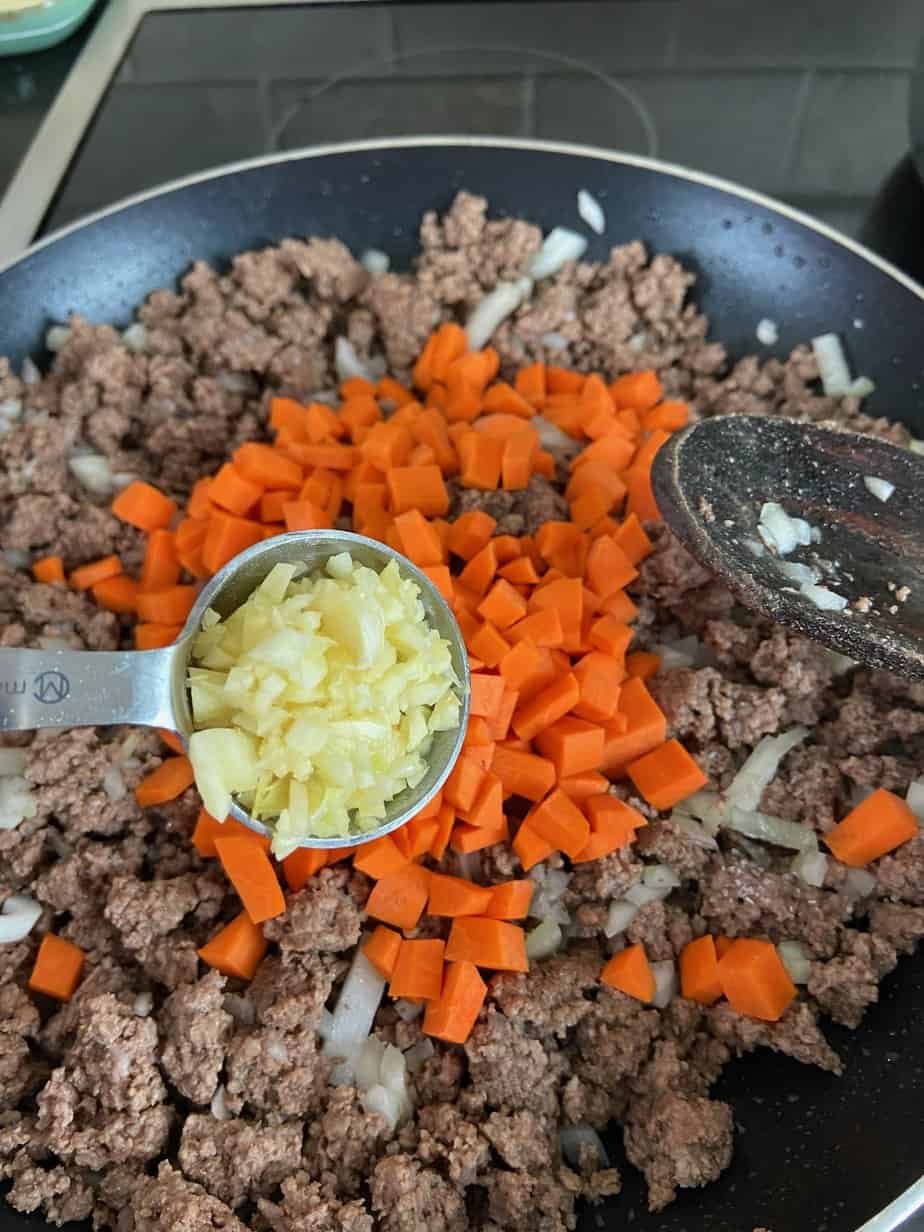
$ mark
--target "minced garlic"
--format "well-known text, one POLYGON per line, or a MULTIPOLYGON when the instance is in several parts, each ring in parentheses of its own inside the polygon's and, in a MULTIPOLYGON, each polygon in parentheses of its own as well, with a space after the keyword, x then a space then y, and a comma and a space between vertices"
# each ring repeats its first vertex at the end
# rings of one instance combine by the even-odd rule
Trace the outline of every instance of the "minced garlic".
POLYGON ((221 819, 228 813, 232 796, 257 819, 272 822, 274 852, 283 856, 307 836, 332 837, 371 831, 383 822, 388 802, 424 777, 433 733, 458 727, 460 707, 449 642, 428 624, 417 584, 403 577, 394 561, 379 574, 343 553, 329 559, 321 572, 296 580, 297 566, 278 564, 245 603, 224 620, 210 609, 195 640, 188 678, 195 727, 188 751, 206 810, 221 819))

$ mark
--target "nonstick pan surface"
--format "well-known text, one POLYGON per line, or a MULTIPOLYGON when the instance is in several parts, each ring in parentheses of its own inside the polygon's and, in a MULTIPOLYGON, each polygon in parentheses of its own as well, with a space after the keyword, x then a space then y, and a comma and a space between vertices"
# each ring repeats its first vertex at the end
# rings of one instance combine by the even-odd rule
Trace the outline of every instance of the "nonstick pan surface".
MULTIPOLYGON (((441 138, 349 145, 242 164, 144 195, 53 236, 0 273, 0 355, 42 359, 45 328, 76 310, 90 319, 125 325, 150 290, 172 284, 196 258, 224 267, 235 253, 295 235, 336 235, 355 251, 373 247, 389 251, 394 267, 407 266, 415 253, 418 219, 426 209, 444 209, 459 188, 487 195, 493 214, 523 216, 544 226, 579 225, 574 198, 586 187, 607 212, 607 234, 592 239, 588 258, 603 259, 611 245, 640 237, 651 251, 671 252, 698 275, 693 296, 733 358, 760 350, 754 331, 759 320, 770 317, 780 329, 775 353, 783 357, 796 343, 832 329, 842 335, 854 373, 869 376, 877 386, 866 410, 901 420, 924 437, 924 291, 869 251, 775 202, 720 181, 648 160, 543 143, 441 138)), ((580 1227, 588 1232, 631 1226, 639 1232, 747 1232, 760 1226, 776 1232, 855 1232, 924 1173, 924 955, 903 962, 883 986, 883 996, 856 1032, 828 1027, 828 1036, 847 1064, 841 1080, 763 1051, 727 1068, 716 1093, 732 1102, 738 1128, 733 1166, 715 1185, 685 1194, 656 1217, 646 1213, 642 1181, 625 1162, 617 1134, 608 1139, 614 1162, 624 1169, 625 1192, 609 1204, 583 1211, 580 1227)), ((0 1232, 19 1232, 48 1225, 0 1206, 0 1232)), ((893 1219, 881 1219, 876 1232, 897 1226, 893 1219)))

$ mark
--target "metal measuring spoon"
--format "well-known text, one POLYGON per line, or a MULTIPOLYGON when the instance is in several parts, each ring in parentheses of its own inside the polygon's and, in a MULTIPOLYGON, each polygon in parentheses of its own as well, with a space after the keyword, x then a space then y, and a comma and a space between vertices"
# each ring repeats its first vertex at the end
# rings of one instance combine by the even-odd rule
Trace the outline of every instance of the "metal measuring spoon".
POLYGON ((745 606, 856 660, 915 679, 924 679, 924 458, 875 438, 790 420, 743 416, 708 418, 673 435, 656 454, 652 470, 653 493, 666 522, 697 560, 720 576, 745 606), (812 565, 821 574, 818 584, 849 599, 844 611, 821 610, 782 572, 780 558, 762 547, 757 529, 761 506, 770 501, 779 503, 791 517, 801 517, 820 532, 820 541, 787 554, 784 560, 812 565), (894 485, 894 492, 883 502, 867 488, 863 477, 881 478, 894 485))
MULTIPOLYGON (((407 560, 387 546, 363 536, 341 531, 304 531, 276 536, 243 552, 221 569, 203 588, 176 642, 160 650, 112 652, 0 648, 0 730, 12 731, 83 726, 136 725, 176 731, 185 747, 194 728, 185 678, 194 640, 209 607, 225 617, 241 606, 277 563, 299 564, 307 574, 338 553, 349 552, 354 561, 380 571, 395 560, 403 576, 417 583, 428 623, 449 642, 453 667, 460 684, 460 723, 457 730, 434 733, 427 773, 418 785, 399 794, 388 804, 385 821, 374 831, 337 838, 308 837, 299 845, 316 848, 338 848, 376 839, 405 823, 431 799, 446 779, 462 747, 469 711, 469 669, 463 637, 450 608, 431 581, 407 560)), ((231 815, 260 834, 271 831, 233 801, 231 815)))

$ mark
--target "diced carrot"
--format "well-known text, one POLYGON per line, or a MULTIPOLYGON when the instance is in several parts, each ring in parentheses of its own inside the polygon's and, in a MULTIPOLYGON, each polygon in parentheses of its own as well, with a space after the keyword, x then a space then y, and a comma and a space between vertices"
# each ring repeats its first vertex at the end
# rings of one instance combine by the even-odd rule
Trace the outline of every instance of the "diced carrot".
POLYGON ((289 489, 298 491, 303 479, 301 467, 271 446, 257 442, 246 442, 237 449, 233 456, 234 464, 239 474, 245 479, 265 490, 289 489))
POLYGON ((720 935, 715 937, 716 953, 719 960, 725 955, 734 943, 734 939, 728 936, 720 935))
POLYGON ((854 867, 863 866, 895 849, 919 833, 919 824, 915 815, 905 801, 886 789, 879 788, 859 804, 841 821, 823 836, 823 840, 839 861, 854 867))
POLYGON ((169 530, 155 530, 149 536, 146 545, 140 580, 140 588, 145 591, 153 591, 165 589, 175 585, 179 581, 180 569, 175 537, 169 530))
POLYGON ((394 466, 387 471, 386 479, 393 513, 398 514, 416 508, 427 517, 443 516, 449 510, 449 497, 440 467, 436 465, 423 466, 394 466))
POLYGON ((642 428, 640 416, 638 412, 633 409, 623 409, 617 411, 617 421, 620 426, 632 439, 636 439, 640 436, 642 428))
POLYGON ((365 908, 367 913, 374 918, 397 928, 408 930, 416 927, 424 910, 428 892, 429 872, 416 864, 408 864, 403 868, 379 879, 374 886, 367 900, 365 908))
POLYGON ((216 509, 209 496, 212 481, 210 477, 203 477, 195 482, 186 505, 186 512, 190 520, 207 520, 216 509))
POLYGON ((525 641, 530 643, 535 647, 560 647, 565 639, 561 614, 555 607, 532 612, 505 631, 505 636, 515 644, 525 641))
POLYGON ((621 548, 609 536, 602 536, 593 541, 588 554, 585 575, 589 586, 594 592, 602 597, 606 597, 622 589, 637 577, 638 573, 621 548))
POLYGON ((654 807, 660 810, 667 810, 705 786, 709 780, 686 749, 674 738, 626 765, 626 772, 642 797, 654 807))
POLYGON ((442 860, 449 844, 455 822, 455 813, 451 805, 445 804, 440 809, 436 819, 437 823, 436 831, 430 849, 430 855, 438 862, 442 860))
POLYGON ((533 562, 529 557, 524 555, 512 560, 500 567, 498 574, 514 585, 533 585, 540 580, 540 576, 533 562))
POLYGON ((650 1003, 654 997, 656 989, 654 975, 642 944, 634 944, 617 953, 606 963, 601 974, 601 982, 644 1003, 650 1003))
POLYGON ((283 514, 287 531, 299 531, 323 529, 331 529, 333 521, 324 509, 311 500, 287 501, 283 506, 283 514))
POLYGON ((493 543, 489 543, 471 558, 458 577, 458 585, 468 588, 480 596, 486 593, 496 573, 497 567, 497 559, 493 543))
POLYGON ((199 957, 209 966, 230 977, 246 980, 252 979, 267 949, 267 944, 260 926, 252 922, 246 911, 242 912, 205 945, 197 951, 199 957))
POLYGON ((547 651, 539 648, 529 638, 524 638, 511 648, 498 665, 498 670, 510 689, 517 690, 524 702, 552 680, 557 673, 547 651))
POLYGON ((371 936, 363 947, 363 952, 368 960, 385 979, 390 978, 402 946, 402 939, 400 934, 382 924, 376 926, 371 936))
POLYGON ((457 822, 453 829, 450 845, 454 851, 460 854, 464 854, 482 850, 501 843, 506 843, 509 838, 509 831, 505 818, 498 830, 457 822))
POLYGON ((491 900, 491 890, 462 878, 432 872, 430 879, 427 912, 432 915, 450 917, 469 915, 486 915, 488 906, 491 900))
POLYGON ((262 528, 258 523, 219 512, 212 515, 209 521, 208 529, 202 549, 202 560, 207 570, 212 574, 216 573, 229 561, 238 554, 262 540, 262 528))
MULTIPOLYGON (((289 501, 296 499, 300 502, 309 502, 321 509, 330 521, 334 522, 339 515, 342 503, 344 486, 342 477, 336 472, 319 468, 306 479, 299 490, 296 497, 294 493, 289 493, 289 501)), ((286 502, 282 502, 282 518, 284 519, 286 502)))
POLYGON ((510 645, 494 625, 486 621, 467 642, 468 649, 483 663, 488 667, 495 668, 510 651, 510 645))
POLYGON ((517 373, 515 380, 515 389, 526 401, 529 405, 540 410, 544 404, 546 396, 546 369, 544 363, 538 362, 520 369, 517 373))
POLYGON ((504 443, 478 432, 472 432, 460 438, 457 444, 460 470, 459 477, 461 484, 465 487, 486 490, 495 490, 500 482, 504 443))
POLYGON ((378 839, 362 844, 353 862, 355 868, 370 878, 377 880, 402 870, 408 862, 408 857, 398 848, 393 835, 385 835, 378 839))
POLYGON ((615 405, 621 409, 631 409, 642 412, 652 409, 661 399, 664 393, 661 384, 654 370, 650 369, 623 375, 610 385, 610 393, 615 405))
POLYGON ((554 787, 556 776, 555 768, 549 760, 535 754, 509 749, 500 744, 495 750, 491 769, 500 781, 506 794, 517 795, 534 802, 541 800, 554 787))
POLYGON ((294 447, 292 451, 303 466, 310 467, 318 467, 338 471, 350 471, 360 455, 354 446, 336 443, 332 444, 302 445, 294 447))
POLYGON ((641 521, 661 521, 661 515, 656 502, 651 485, 650 472, 645 470, 633 471, 628 474, 628 496, 626 508, 628 514, 637 516, 641 521))
POLYGON ((140 620, 159 624, 180 624, 186 619, 195 603, 198 592, 196 587, 189 585, 177 585, 165 590, 150 593, 140 592, 137 596, 137 611, 140 620))
POLYGON ((608 515, 618 502, 614 500, 610 492, 602 484, 589 484, 572 502, 570 508, 573 523, 582 530, 588 530, 601 518, 608 515))
MULTIPOLYGON (((565 491, 567 501, 574 501, 587 490, 596 486, 602 487, 611 497, 610 508, 620 504, 626 495, 626 485, 620 476, 614 472, 610 463, 597 460, 591 460, 574 467, 565 491)), ((597 519, 589 521, 588 525, 594 525, 597 519)))
POLYGON ((579 394, 583 386, 585 378, 584 374, 576 372, 558 366, 548 365, 545 370, 546 380, 546 389, 549 394, 579 394))
POLYGON ((470 352, 459 357, 448 367, 446 374, 446 382, 449 387, 461 382, 481 392, 497 375, 500 361, 497 351, 492 347, 487 347, 477 352, 470 352))
POLYGON ((597 771, 586 771, 581 773, 565 777, 558 780, 558 787, 574 801, 581 802, 608 790, 609 782, 605 776, 597 771))
POLYGON ((502 578, 495 581, 488 593, 478 606, 478 611, 485 621, 489 621, 498 629, 503 630, 514 624, 519 620, 525 618, 527 613, 527 603, 508 581, 502 578))
POLYGON ((496 713, 501 701, 505 686, 503 678, 498 676, 490 676, 479 673, 473 673, 470 677, 470 713, 474 716, 480 715, 489 718, 496 713))
POLYGON ((661 429, 668 432, 672 432, 678 430, 687 424, 689 417, 689 407, 687 403, 676 401, 663 401, 643 415, 643 426, 647 430, 661 429))
POLYGON ((603 728, 597 724, 567 714, 539 732, 534 739, 536 750, 554 764, 557 779, 598 769, 603 759, 605 738, 603 728))
POLYGON ((32 571, 36 582, 47 584, 64 584, 65 576, 62 558, 58 556, 48 556, 33 562, 32 571))
POLYGON ((520 826, 514 838, 512 845, 514 851, 520 860, 522 866, 525 872, 550 856, 555 850, 554 846, 546 841, 532 826, 526 819, 520 826))
POLYGON ((363 526, 372 515, 384 513, 387 507, 388 495, 388 490, 385 484, 371 483, 357 486, 353 496, 353 521, 355 526, 363 526))
POLYGON ((617 427, 587 446, 572 462, 572 471, 577 470, 596 462, 604 463, 615 473, 620 474, 626 470, 636 453, 635 443, 627 438, 623 430, 617 427))
POLYGON ((751 939, 736 939, 718 962, 718 975, 722 990, 733 1009, 742 1014, 765 1021, 778 1021, 795 998, 797 991, 780 957, 775 945, 767 941, 751 939))
POLYGON ((224 870, 241 900, 245 910, 255 925, 284 913, 286 907, 285 898, 267 853, 249 840, 236 837, 220 837, 215 840, 217 854, 224 870))
MULTIPOLYGON (((496 832, 504 827, 503 802, 503 787, 498 777, 487 769, 471 809, 459 814, 461 820, 479 828, 496 832)), ((492 759, 494 751, 493 745, 490 750, 492 759)))
POLYGON ((582 812, 564 792, 556 788, 542 801, 533 808, 528 816, 528 821, 531 828, 556 849, 560 850, 569 856, 578 854, 586 844, 590 836, 590 825, 582 812))
POLYGON ((143 531, 149 532, 167 527, 177 511, 177 504, 153 486, 142 481, 133 481, 117 495, 111 506, 112 511, 117 518, 143 531))
POLYGON ((105 558, 80 566, 72 571, 68 579, 71 586, 78 591, 88 590, 97 583, 122 574, 122 567, 118 556, 112 555, 105 558))
POLYGON ((630 468, 634 472, 642 472, 648 475, 654 457, 657 452, 669 438, 670 434, 660 429, 654 429, 639 447, 630 468))
POLYGON ((389 421, 374 424, 360 447, 359 451, 363 459, 369 461, 385 474, 393 468, 403 466, 412 449, 414 442, 409 430, 399 424, 394 424, 389 421))
POLYGON ((583 588, 579 577, 569 577, 554 580, 537 588, 532 592, 528 604, 530 611, 539 611, 554 607, 559 613, 563 631, 563 648, 571 653, 580 650, 581 628, 583 613, 583 588))
POLYGON ((106 610, 123 614, 134 613, 137 609, 139 585, 125 574, 105 579, 93 585, 92 593, 97 604, 106 610))
POLYGON ((389 995, 395 998, 437 1000, 441 994, 445 945, 444 940, 436 939, 402 940, 395 960, 389 983, 389 995))
POLYGON ((461 514, 453 523, 449 538, 450 551, 464 560, 469 561, 488 545, 496 526, 496 520, 482 511, 475 510, 461 514))
POLYGON ((485 390, 483 397, 483 406, 486 413, 500 413, 515 416, 521 419, 530 419, 535 413, 535 407, 515 388, 504 382, 498 382, 485 390))
POLYGON ((663 712, 651 696, 643 680, 638 677, 631 677, 621 687, 617 717, 624 717, 627 725, 607 725, 603 771, 612 775, 621 774, 626 764, 637 759, 663 743, 666 737, 666 719, 663 712))
POLYGON ((282 428, 286 428, 295 433, 304 435, 306 408, 301 404, 290 398, 275 396, 270 400, 270 426, 278 431, 282 428))
POLYGON ((162 764, 144 778, 135 789, 135 795, 138 803, 142 808, 163 803, 176 798, 192 785, 195 777, 188 756, 179 756, 166 759, 162 764))
POLYGON ((182 630, 182 625, 149 624, 137 624, 134 629, 134 638, 136 650, 150 650, 162 648, 174 642, 182 630))
POLYGON ((413 393, 393 378, 387 376, 380 379, 376 387, 376 395, 380 400, 391 402, 398 408, 414 400, 413 393))
POLYGON ((182 742, 177 733, 163 728, 157 728, 157 733, 163 742, 174 752, 181 755, 185 754, 186 751, 182 742))
POLYGON ((510 688, 505 685, 505 689, 497 710, 494 715, 488 717, 489 732, 496 742, 507 738, 511 722, 519 701, 519 692, 510 688))
MULTIPOLYGON (((270 837, 258 834, 230 816, 223 821, 217 820, 202 807, 198 815, 191 839, 196 851, 203 859, 216 858, 215 838, 231 835, 248 840, 258 845, 268 852, 270 848, 270 837)), ((301 852, 309 849, 300 849, 301 852)))
POLYGON ((81 979, 85 958, 84 951, 74 943, 53 933, 46 933, 41 942, 28 981, 28 986, 31 990, 64 1002, 70 1001, 81 979))
MULTIPOLYGON (((346 431, 354 444, 361 444, 371 427, 382 420, 382 412, 374 400, 366 398, 353 398, 342 404, 336 417, 342 429, 346 431)), ((309 439, 314 443, 320 443, 331 438, 322 434, 322 422, 319 417, 314 426, 309 418, 309 439)), ((336 432, 332 434, 338 437, 342 433, 336 432)))
POLYGON ((624 591, 618 591, 600 601, 600 614, 612 616, 619 624, 629 624, 638 617, 638 608, 624 591))
POLYGON ((376 395, 377 389, 374 383, 362 377, 356 376, 340 382, 339 391, 344 400, 358 396, 365 396, 372 397, 376 395))
POLYGON ((485 983, 473 963, 459 961, 446 963, 440 998, 427 1002, 422 1028, 424 1033, 449 1043, 463 1044, 469 1036, 484 1002, 487 990, 485 983))
POLYGON ((514 920, 527 918, 535 884, 529 879, 522 879, 494 885, 490 889, 490 900, 483 914, 490 918, 505 920, 514 920))
POLYGON ((513 729, 520 738, 528 740, 569 712, 580 698, 580 691, 576 679, 570 672, 557 678, 527 702, 519 706, 513 717, 513 729))
POLYGON ((602 616, 593 622, 590 627, 589 636, 590 645, 596 649, 619 660, 624 660, 629 645, 634 635, 634 631, 630 627, 616 620, 611 616, 602 616))
POLYGON ((297 849, 282 860, 282 871, 287 885, 290 891, 295 892, 302 889, 315 874, 328 864, 328 850, 302 847, 297 849))
POLYGON ((610 720, 617 710, 622 684, 626 674, 622 661, 614 656, 595 651, 583 656, 573 667, 573 673, 579 685, 580 697, 574 708, 575 716, 598 723, 610 720))
POLYGON ((532 432, 521 432, 511 436, 504 442, 501 467, 501 485, 505 491, 520 491, 527 489, 533 470, 533 465, 538 449, 538 437, 532 432))
POLYGON ((657 674, 660 667, 661 659, 660 655, 651 652, 637 651, 626 655, 626 671, 629 676, 639 677, 644 680, 648 679, 657 674))
POLYGON ((418 509, 412 508, 397 515, 394 523, 403 554, 421 568, 443 564, 444 559, 443 545, 437 532, 418 509))
POLYGON ((209 492, 210 499, 221 508, 234 515, 243 516, 249 513, 258 503, 263 493, 263 487, 243 476, 233 463, 225 463, 213 478, 209 492))
POLYGON ((525 945, 525 933, 517 925, 494 919, 474 917, 464 917, 453 920, 446 948, 445 956, 448 962, 462 961, 495 970, 517 971, 526 972, 529 968, 525 945))
POLYGON ((714 938, 707 934, 688 943, 681 951, 679 957, 679 966, 682 997, 709 1006, 723 995, 718 966, 718 959, 714 938))
POLYGON ((454 589, 453 580, 449 569, 446 565, 424 566, 421 571, 428 577, 447 603, 452 603, 454 595, 454 589))
POLYGON ((633 831, 647 826, 647 820, 640 812, 616 797, 607 792, 590 798, 584 803, 584 810, 590 822, 592 831, 597 833, 609 820, 617 819, 627 828, 633 831))

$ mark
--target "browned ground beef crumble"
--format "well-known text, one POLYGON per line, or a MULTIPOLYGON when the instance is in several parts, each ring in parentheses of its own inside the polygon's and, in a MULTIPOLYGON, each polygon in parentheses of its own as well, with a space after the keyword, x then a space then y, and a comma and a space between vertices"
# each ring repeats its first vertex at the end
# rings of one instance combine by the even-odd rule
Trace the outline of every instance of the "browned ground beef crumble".
MULTIPOLYGON (((574 920, 569 948, 522 975, 496 976, 483 1014, 464 1048, 439 1046, 413 1078, 416 1114, 391 1137, 351 1087, 330 1087, 316 1029, 358 939, 368 882, 343 868, 323 870, 266 929, 272 949, 249 987, 202 968, 194 950, 239 908, 216 865, 200 860, 188 840, 199 804, 194 793, 142 814, 130 789, 163 755, 155 734, 115 728, 6 738, 26 748, 36 816, 0 834, 0 894, 30 892, 45 909, 28 940, 4 948, 0 965, 0 1176, 10 1182, 9 1203, 58 1223, 90 1217, 95 1228, 132 1232, 258 1229, 262 1232, 462 1232, 467 1228, 544 1232, 574 1227, 575 1203, 619 1192, 619 1174, 585 1151, 576 1170, 563 1164, 557 1141, 561 1123, 621 1124, 629 1160, 646 1174, 653 1209, 718 1176, 732 1157, 732 1110, 709 1092, 729 1058, 765 1046, 836 1073, 842 1064, 821 1033, 819 1014, 853 1027, 877 996, 878 980, 924 936, 924 837, 877 861, 873 894, 856 902, 833 860, 826 886, 814 890, 787 871, 788 856, 728 842, 710 853, 653 811, 636 847, 575 870, 564 900, 574 920), (680 891, 640 912, 627 933, 655 959, 669 958, 704 931, 801 941, 812 961, 808 986, 778 1024, 746 1020, 723 1003, 707 1009, 678 998, 662 1012, 599 985, 607 909, 653 859, 668 863, 685 879, 680 891), (41 935, 51 927, 87 950, 86 976, 70 1005, 36 1004, 24 986, 41 935), (227 1120, 209 1110, 221 1083, 227 1120)), ((21 399, 25 414, 0 443, 0 644, 33 646, 42 635, 92 649, 131 644, 127 625, 83 596, 31 582, 27 561, 54 550, 69 567, 114 551, 137 565, 142 539, 77 484, 66 463, 75 449, 88 448, 183 499, 194 479, 218 466, 238 442, 262 435, 272 393, 305 399, 334 385, 333 338, 345 332, 363 357, 384 352, 391 373, 403 378, 436 322, 461 315, 500 279, 519 275, 541 242, 540 230, 522 221, 487 221, 484 201, 462 194, 445 218, 425 216, 416 272, 370 277, 336 239, 296 241, 237 257, 223 276, 199 262, 174 290, 156 291, 140 311, 145 349, 129 350, 115 330, 73 318, 70 337, 41 383, 24 385, 0 359, 0 400, 21 399)), ((801 722, 813 726, 811 742, 791 752, 763 796, 763 809, 824 832, 843 814, 856 790, 880 784, 902 792, 918 772, 924 741, 924 687, 864 669, 835 676, 824 649, 749 617, 661 526, 651 528, 656 543, 636 585, 639 646, 696 633, 709 665, 664 671, 651 685, 671 724, 721 789, 760 738, 801 722)), ((668 391, 704 414, 719 410, 831 420, 906 442, 905 429, 863 416, 857 400, 820 397, 811 350, 799 347, 786 362, 746 358, 731 366, 686 295, 694 280, 673 258, 632 243, 613 249, 607 263, 571 265, 543 284, 495 338, 505 373, 538 358, 608 375, 654 366, 668 391), (566 350, 547 358, 541 339, 552 330, 567 339, 566 350)), ((479 505, 499 519, 498 532, 523 533, 566 512, 560 492, 538 478, 526 494, 455 492, 453 513, 479 505)), ((420 1027, 382 1006, 376 1031, 405 1049, 421 1039, 420 1027)), ((485 853, 484 880, 518 874, 511 850, 485 853)))

